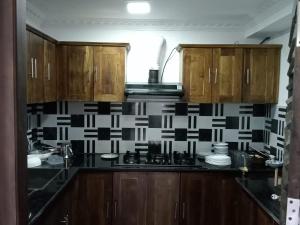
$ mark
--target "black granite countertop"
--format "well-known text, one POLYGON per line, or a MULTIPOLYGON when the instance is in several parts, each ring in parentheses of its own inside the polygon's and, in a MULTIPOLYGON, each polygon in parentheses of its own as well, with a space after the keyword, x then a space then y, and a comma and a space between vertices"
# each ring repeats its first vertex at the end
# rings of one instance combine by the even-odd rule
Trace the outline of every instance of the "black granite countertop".
POLYGON ((271 216, 274 221, 276 221, 279 225, 280 211, 280 204, 279 200, 272 200, 271 196, 272 194, 276 194, 280 196, 280 188, 276 187, 276 189, 273 184, 274 184, 274 179, 270 178, 261 179, 245 178, 247 179, 240 178, 236 178, 236 180, 240 185, 255 201, 267 214, 271 216))
MULTIPOLYGON (((84 170, 103 171, 155 171, 168 172, 172 171, 183 172, 199 172, 203 171, 218 172, 227 172, 234 173, 238 178, 241 174, 239 167, 243 166, 241 153, 237 151, 230 151, 230 155, 232 159, 232 166, 216 166, 210 165, 204 162, 204 159, 197 159, 195 166, 159 166, 155 165, 141 166, 137 165, 133 166, 127 165, 118 165, 118 159, 120 163, 123 157, 121 153, 120 157, 116 160, 110 161, 101 159, 101 154, 95 154, 91 155, 85 154, 75 157, 72 162, 70 167, 66 170, 63 165, 61 166, 51 166, 46 163, 42 164, 42 166, 30 169, 30 170, 39 169, 60 169, 56 176, 51 180, 44 189, 35 191, 28 192, 29 206, 29 224, 31 224, 46 210, 49 205, 76 175, 80 171, 84 170)), ((266 172, 272 172, 273 169, 262 166, 255 166, 248 162, 247 165, 250 173, 255 173, 260 174, 266 172)))

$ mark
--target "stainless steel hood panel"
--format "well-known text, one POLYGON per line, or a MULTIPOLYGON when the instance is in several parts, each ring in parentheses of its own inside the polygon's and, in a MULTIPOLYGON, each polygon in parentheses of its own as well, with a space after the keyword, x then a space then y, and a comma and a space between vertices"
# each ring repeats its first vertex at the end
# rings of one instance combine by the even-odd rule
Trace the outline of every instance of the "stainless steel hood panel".
POLYGON ((184 95, 183 88, 181 84, 169 84, 165 83, 161 84, 162 83, 157 84, 141 83, 142 84, 132 83, 127 83, 125 87, 125 95, 127 96, 131 95, 150 96, 158 96, 156 97, 163 96, 174 96, 181 97, 184 95))

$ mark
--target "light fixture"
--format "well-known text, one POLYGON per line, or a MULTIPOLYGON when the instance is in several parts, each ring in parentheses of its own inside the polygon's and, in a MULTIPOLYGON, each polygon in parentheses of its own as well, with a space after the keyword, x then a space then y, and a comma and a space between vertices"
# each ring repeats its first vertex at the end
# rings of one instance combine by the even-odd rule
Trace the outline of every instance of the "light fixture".
POLYGON ((146 1, 129 1, 131 2, 127 2, 127 11, 131 14, 146 14, 150 13, 151 9, 150 3, 146 1))

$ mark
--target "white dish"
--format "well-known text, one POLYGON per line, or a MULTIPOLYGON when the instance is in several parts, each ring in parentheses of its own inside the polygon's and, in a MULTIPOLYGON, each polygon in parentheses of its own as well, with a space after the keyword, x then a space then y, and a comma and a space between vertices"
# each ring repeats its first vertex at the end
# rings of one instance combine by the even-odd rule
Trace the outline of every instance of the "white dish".
POLYGON ((41 159, 39 157, 31 155, 27 155, 27 167, 30 168, 36 167, 41 165, 41 159))
POLYGON ((282 166, 283 164, 283 162, 282 161, 272 160, 266 160, 265 163, 266 166, 269 166, 273 168, 277 168, 282 166))
POLYGON ((228 155, 228 150, 215 150, 215 152, 214 150, 215 154, 228 155))
POLYGON ((102 153, 101 158, 106 159, 115 159, 119 157, 119 154, 111 153, 107 153, 109 154, 103 154, 102 153))
POLYGON ((213 155, 207 156, 205 158, 205 162, 209 164, 220 166, 226 166, 231 165, 231 158, 229 156, 225 155, 221 155, 215 154, 217 155, 213 155))
POLYGON ((215 143, 214 145, 216 148, 216 146, 220 147, 223 146, 221 147, 228 146, 228 143, 215 143))
POLYGON ((224 150, 228 150, 228 146, 214 146, 214 149, 224 150))
POLYGON ((53 152, 49 152, 45 153, 34 153, 29 155, 38 157, 43 161, 48 159, 50 155, 51 157, 52 153, 53 152))
POLYGON ((64 160, 62 156, 54 155, 53 155, 49 157, 46 162, 51 165, 59 165, 64 164, 64 160))

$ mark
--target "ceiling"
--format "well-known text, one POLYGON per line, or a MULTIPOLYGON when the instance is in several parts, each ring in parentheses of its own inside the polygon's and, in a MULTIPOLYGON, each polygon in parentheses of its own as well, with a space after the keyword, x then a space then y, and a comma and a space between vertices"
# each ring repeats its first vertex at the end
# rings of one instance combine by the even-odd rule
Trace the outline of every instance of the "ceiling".
MULTIPOLYGON (((190 28, 197 27, 222 27, 234 29, 244 29, 251 26, 252 32, 250 35, 257 33, 254 29, 259 23, 266 22, 273 15, 284 8, 288 7, 292 9, 293 0, 150 0, 152 10, 150 14, 146 15, 129 15, 126 11, 126 1, 122 0, 31 0, 27 0, 27 12, 35 14, 44 24, 67 23, 106 23, 111 25, 134 24, 138 25, 157 24, 163 24, 171 26, 185 26, 190 28)), ((286 18, 291 16, 291 10, 287 10, 283 13, 290 15, 282 15, 278 17, 285 17, 285 20, 278 21, 278 27, 276 27, 276 21, 269 21, 267 33, 271 30, 278 32, 289 28, 290 20, 286 18)))

